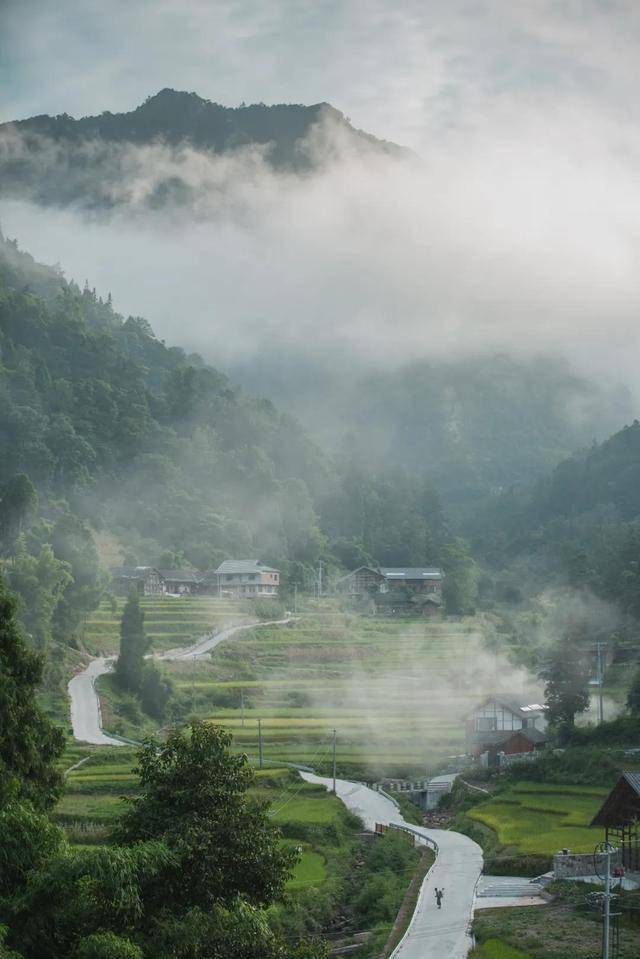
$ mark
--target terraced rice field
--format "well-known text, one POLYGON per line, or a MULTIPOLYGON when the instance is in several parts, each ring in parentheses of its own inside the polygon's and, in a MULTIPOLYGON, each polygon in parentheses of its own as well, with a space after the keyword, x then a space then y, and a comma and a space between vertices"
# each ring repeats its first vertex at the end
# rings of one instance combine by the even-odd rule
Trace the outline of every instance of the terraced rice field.
POLYGON ((608 794, 609 789, 592 786, 567 786, 521 781, 509 790, 499 793, 495 798, 472 809, 467 815, 492 828, 496 833, 501 844, 512 847, 522 853, 537 853, 550 855, 562 848, 569 848, 574 852, 590 852, 602 838, 602 828, 591 828, 589 824, 608 794))
POLYGON ((191 695, 194 712, 232 729, 237 745, 253 756, 258 756, 257 719, 261 718, 264 760, 288 760, 326 769, 330 761, 332 730, 337 730, 337 759, 343 771, 355 766, 363 774, 419 773, 464 750, 464 718, 483 695, 501 692, 519 695, 522 686, 513 689, 513 676, 483 645, 480 623, 472 621, 456 623, 400 622, 332 613, 308 615, 293 624, 247 631, 215 649, 209 662, 173 664, 170 671, 178 686, 191 695))
MULTIPOLYGON (((127 797, 135 795, 139 780, 133 770, 136 762, 135 751, 126 748, 116 750, 94 747, 69 746, 61 764, 64 769, 82 760, 81 765, 68 773, 64 792, 51 818, 64 828, 70 841, 77 846, 94 846, 105 843, 116 818, 122 813, 127 797)), ((341 802, 327 793, 323 788, 302 782, 296 774, 285 767, 255 770, 255 784, 251 790, 252 796, 270 804, 273 821, 283 829, 285 836, 298 835, 308 829, 329 827, 345 815, 341 802)), ((284 838, 283 843, 301 848, 301 855, 288 886, 293 891, 322 883, 327 876, 326 859, 322 846, 294 838, 284 838)))
MULTIPOLYGON (((145 628, 153 650, 161 651, 193 644, 205 633, 251 616, 249 607, 233 600, 208 596, 197 596, 181 598, 174 598, 163 596, 153 596, 141 598, 141 605, 145 613, 145 628)), ((110 600, 103 600, 99 607, 87 620, 84 632, 84 644, 88 652, 94 655, 117 653, 119 646, 119 626, 125 599, 118 597, 113 604, 110 600)))

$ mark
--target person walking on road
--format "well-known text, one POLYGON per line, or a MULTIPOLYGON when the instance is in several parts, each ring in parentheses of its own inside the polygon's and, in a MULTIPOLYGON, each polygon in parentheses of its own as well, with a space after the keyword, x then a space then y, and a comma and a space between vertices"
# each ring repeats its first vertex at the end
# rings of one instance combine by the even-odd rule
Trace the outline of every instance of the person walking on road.
POLYGON ((441 910, 443 896, 445 891, 436 887, 435 890, 435 896, 437 904, 437 908, 441 910))

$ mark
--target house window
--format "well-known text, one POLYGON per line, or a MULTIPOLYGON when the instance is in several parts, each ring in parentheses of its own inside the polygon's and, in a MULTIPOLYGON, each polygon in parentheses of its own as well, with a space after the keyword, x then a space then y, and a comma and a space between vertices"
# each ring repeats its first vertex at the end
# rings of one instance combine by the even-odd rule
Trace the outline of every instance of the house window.
POLYGON ((497 729, 497 722, 496 717, 478 717, 476 720, 476 727, 477 731, 491 731, 497 729))

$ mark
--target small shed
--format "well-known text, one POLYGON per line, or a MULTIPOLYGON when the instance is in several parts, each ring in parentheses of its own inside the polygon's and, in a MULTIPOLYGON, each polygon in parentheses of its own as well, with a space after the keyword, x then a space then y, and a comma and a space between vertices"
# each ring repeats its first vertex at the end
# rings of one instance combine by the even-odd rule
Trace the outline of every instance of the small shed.
POLYGON ((622 866, 631 871, 640 871, 640 772, 624 772, 592 821, 591 825, 605 828, 605 839, 620 849, 621 861, 622 866))

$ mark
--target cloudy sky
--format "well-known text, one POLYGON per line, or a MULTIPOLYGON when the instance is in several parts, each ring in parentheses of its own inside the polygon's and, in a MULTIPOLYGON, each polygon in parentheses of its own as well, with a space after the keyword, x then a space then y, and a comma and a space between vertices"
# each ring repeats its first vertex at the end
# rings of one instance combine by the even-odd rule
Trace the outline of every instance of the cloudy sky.
POLYGON ((344 162, 305 182, 292 183, 265 172, 250 196, 229 173, 229 190, 243 193, 229 208, 251 205, 252 215, 239 222, 216 211, 209 222, 165 224, 120 216, 110 224, 88 223, 73 211, 45 211, 22 204, 0 204, 3 229, 44 260, 61 262, 69 275, 112 292, 120 309, 148 316, 160 333, 214 356, 246 347, 250 334, 296 346, 319 342, 318 331, 349 349, 387 356, 482 348, 560 352, 591 372, 618 371, 628 380, 635 376, 640 346, 640 110, 635 93, 640 85, 640 3, 597 0, 342 0, 108 0, 0 0, 0 120, 45 113, 87 114, 130 109, 163 87, 191 90, 223 104, 330 101, 358 127, 415 149, 420 163, 403 167, 344 162))

